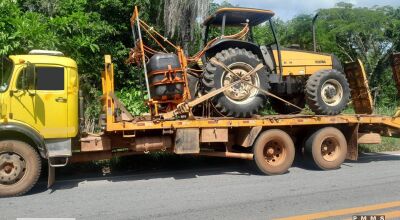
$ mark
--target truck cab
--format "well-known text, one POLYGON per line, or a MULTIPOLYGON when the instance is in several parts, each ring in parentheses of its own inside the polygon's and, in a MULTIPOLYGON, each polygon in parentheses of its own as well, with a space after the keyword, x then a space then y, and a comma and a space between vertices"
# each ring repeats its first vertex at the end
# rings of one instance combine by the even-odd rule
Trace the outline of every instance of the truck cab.
POLYGON ((32 51, 27 55, 12 55, 8 57, 3 57, 1 61, 0 107, 1 111, 0 128, 0 137, 3 139, 11 138, 16 139, 20 138, 30 140, 30 144, 39 151, 42 157, 46 158, 55 157, 66 157, 71 155, 71 139, 77 135, 79 130, 78 121, 78 103, 79 83, 77 65, 75 61, 69 58, 65 57, 62 53, 54 51, 37 51, 32 51))

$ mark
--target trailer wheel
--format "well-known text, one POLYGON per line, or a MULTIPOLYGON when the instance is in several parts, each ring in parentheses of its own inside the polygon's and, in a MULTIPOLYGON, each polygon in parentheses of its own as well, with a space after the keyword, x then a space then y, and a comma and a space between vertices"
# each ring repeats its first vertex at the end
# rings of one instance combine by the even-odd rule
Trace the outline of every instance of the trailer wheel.
POLYGON ((306 90, 305 94, 307 103, 310 108, 314 113, 324 115, 336 115, 341 113, 346 107, 350 97, 350 91, 349 84, 344 74, 336 70, 332 69, 330 70, 322 70, 311 75, 307 81, 306 86, 306 90))
POLYGON ((30 190, 36 183, 40 175, 41 171, 41 160, 37 152, 29 145, 27 143, 15 140, 4 140, 0 142, 0 197, 14 196, 18 196, 24 194, 30 190))
POLYGON ((347 153, 347 144, 346 139, 342 132, 336 128, 332 127, 327 127, 321 129, 317 131, 308 138, 305 143, 305 150, 306 154, 312 157, 314 164, 319 168, 323 170, 328 170, 335 169, 339 168, 344 161, 346 157, 347 153))
POLYGON ((271 129, 264 132, 260 134, 255 143, 253 147, 254 161, 255 164, 259 170, 261 172, 268 175, 272 175, 281 174, 287 172, 291 166, 294 160, 295 154, 295 149, 293 141, 289 135, 285 132, 281 130, 277 129, 271 129))

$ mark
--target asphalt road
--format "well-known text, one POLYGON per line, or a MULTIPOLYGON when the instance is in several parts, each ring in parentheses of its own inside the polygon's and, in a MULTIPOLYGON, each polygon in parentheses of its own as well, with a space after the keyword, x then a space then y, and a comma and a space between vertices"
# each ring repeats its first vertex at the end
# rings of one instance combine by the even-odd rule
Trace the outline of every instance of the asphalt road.
POLYGON ((256 173, 249 167, 247 161, 227 159, 205 159, 192 165, 185 160, 178 167, 160 167, 139 172, 121 169, 110 175, 102 175, 98 173, 80 173, 79 169, 73 168, 58 176, 56 184, 51 189, 47 189, 45 179, 41 180, 37 186, 27 195, 21 197, 0 199, 0 219, 14 219, 18 217, 57 217, 83 219, 268 219, 294 216, 294 219, 326 218, 339 219, 350 219, 354 213, 371 214, 385 214, 389 217, 400 218, 400 154, 383 154, 362 157, 358 162, 346 162, 341 169, 330 171, 321 171, 296 163, 287 174, 276 176, 263 176, 256 173))

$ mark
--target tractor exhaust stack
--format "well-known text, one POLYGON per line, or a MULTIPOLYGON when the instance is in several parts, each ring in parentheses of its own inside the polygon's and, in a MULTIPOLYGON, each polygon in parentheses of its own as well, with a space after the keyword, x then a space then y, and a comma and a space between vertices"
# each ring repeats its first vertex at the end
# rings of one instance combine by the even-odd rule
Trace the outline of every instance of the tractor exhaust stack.
POLYGON ((316 34, 316 21, 319 15, 318 12, 314 17, 312 21, 312 27, 313 43, 313 48, 314 52, 317 52, 316 34))

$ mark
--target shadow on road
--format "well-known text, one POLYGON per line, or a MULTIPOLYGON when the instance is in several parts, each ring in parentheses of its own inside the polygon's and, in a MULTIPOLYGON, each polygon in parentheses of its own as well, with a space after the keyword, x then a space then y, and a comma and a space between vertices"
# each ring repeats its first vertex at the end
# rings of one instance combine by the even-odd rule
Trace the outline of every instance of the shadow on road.
MULTIPOLYGON (((358 164, 375 162, 382 161, 400 161, 400 155, 396 155, 385 153, 359 153, 359 157, 357 161, 347 160, 345 162, 342 166, 347 166, 351 167, 353 163, 354 164, 358 164)), ((321 170, 318 168, 312 163, 311 158, 308 158, 304 156, 303 155, 299 156, 296 155, 296 159, 293 165, 293 166, 308 170, 321 170)))
MULTIPOLYGON (((113 182, 126 181, 144 180, 164 178, 173 178, 177 180, 195 178, 202 176, 219 175, 223 174, 234 175, 261 175, 255 168, 251 161, 238 159, 222 158, 204 157, 169 155, 142 155, 138 156, 132 156, 124 157, 109 161, 94 162, 77 164, 71 164, 64 168, 58 168, 56 171, 56 182, 51 188, 51 193, 58 190, 72 189, 80 184, 78 183, 102 180, 113 182)), ((362 154, 358 161, 346 161, 344 166, 352 166, 353 163, 367 163, 379 161, 387 161, 400 160, 400 156, 381 153, 373 154, 362 154)), ((36 187, 32 189, 28 195, 47 191, 47 172, 45 171, 36 187)), ((304 156, 297 156, 292 166, 308 170, 319 170, 310 163, 306 163, 304 156)))
MULTIPOLYGON (((138 155, 134 156, 121 157, 116 160, 75 164, 71 164, 66 167, 56 169, 56 183, 50 188, 51 192, 77 187, 79 183, 102 180, 113 182, 126 181, 145 180, 165 178, 173 178, 177 180, 196 178, 202 176, 219 175, 223 174, 236 175, 260 175, 252 166, 251 161, 236 159, 223 158, 203 157, 189 156, 167 155, 158 156, 150 155, 138 155)), ((47 191, 47 172, 45 169, 38 183, 28 194, 36 194, 42 192, 47 191)))
POLYGON ((356 161, 351 161, 351 163, 367 163, 381 161, 400 161, 400 155, 396 155, 385 153, 362 153, 359 155, 359 159, 356 161))

